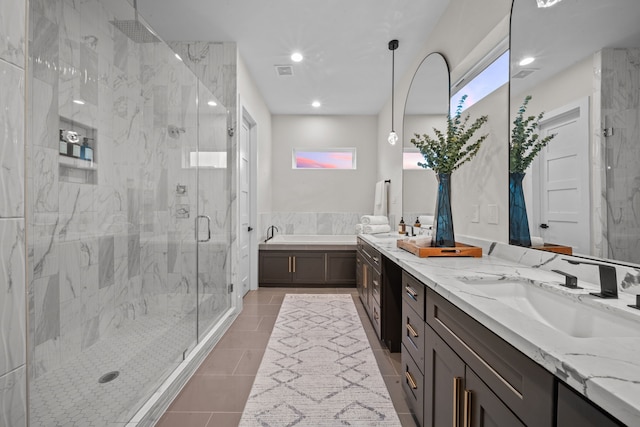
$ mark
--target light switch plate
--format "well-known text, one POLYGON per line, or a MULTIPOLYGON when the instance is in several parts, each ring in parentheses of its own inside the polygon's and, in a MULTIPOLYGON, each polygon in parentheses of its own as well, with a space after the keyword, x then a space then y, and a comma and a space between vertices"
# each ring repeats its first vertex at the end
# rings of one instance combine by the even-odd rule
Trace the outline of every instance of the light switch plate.
POLYGON ((491 224, 498 224, 499 222, 499 215, 498 206, 494 204, 489 204, 488 207, 488 223, 491 224))
POLYGON ((479 223, 479 205, 475 204, 472 206, 471 222, 474 223, 479 223))

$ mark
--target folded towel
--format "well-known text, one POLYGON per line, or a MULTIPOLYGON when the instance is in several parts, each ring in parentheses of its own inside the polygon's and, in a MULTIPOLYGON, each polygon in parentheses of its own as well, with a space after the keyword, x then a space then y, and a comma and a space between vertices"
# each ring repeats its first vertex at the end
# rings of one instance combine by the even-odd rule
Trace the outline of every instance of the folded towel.
POLYGON ((420 215, 418 218, 421 224, 421 226, 429 226, 433 225, 434 221, 434 215, 420 215))
POLYGON ((534 246, 543 246, 544 244, 544 240, 542 239, 544 238, 531 236, 531 245, 534 246))
POLYGON ((363 233, 366 234, 372 234, 387 233, 391 231, 390 225, 386 224, 377 224, 375 225, 363 225, 363 233))
POLYGON ((388 218, 386 216, 380 215, 363 215, 361 218, 361 223, 364 225, 380 225, 389 224, 388 218))
POLYGON ((355 229, 356 234, 362 234, 363 232, 363 224, 356 224, 355 229))

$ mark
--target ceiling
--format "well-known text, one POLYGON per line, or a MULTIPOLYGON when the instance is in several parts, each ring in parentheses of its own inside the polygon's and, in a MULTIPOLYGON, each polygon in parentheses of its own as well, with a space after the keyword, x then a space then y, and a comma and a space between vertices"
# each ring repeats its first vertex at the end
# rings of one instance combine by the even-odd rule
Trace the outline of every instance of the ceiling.
POLYGON ((197 41, 236 42, 241 56, 272 114, 377 115, 391 95, 392 52, 388 48, 388 42, 393 39, 399 39, 399 46, 395 53, 395 75, 397 82, 414 62, 430 33, 447 6, 449 0, 179 0, 138 0, 139 13, 165 41, 197 41), (277 76, 275 65, 292 65, 293 76, 277 76), (304 61, 294 64, 289 57, 294 50, 304 54, 304 61), (310 103, 316 99, 322 103, 321 108, 313 108, 310 103))

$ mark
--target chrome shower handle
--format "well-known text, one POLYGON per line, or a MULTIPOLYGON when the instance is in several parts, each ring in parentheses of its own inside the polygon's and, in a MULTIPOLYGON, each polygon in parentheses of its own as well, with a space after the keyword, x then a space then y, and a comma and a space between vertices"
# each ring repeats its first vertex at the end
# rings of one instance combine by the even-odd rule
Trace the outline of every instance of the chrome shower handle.
POLYGON ((196 225, 195 230, 196 238, 197 242, 207 242, 210 240, 211 236, 211 227, 210 229, 211 220, 209 216, 205 215, 198 215, 196 218, 196 225), (203 218, 207 220, 207 238, 205 239, 199 239, 199 222, 200 218, 203 218))

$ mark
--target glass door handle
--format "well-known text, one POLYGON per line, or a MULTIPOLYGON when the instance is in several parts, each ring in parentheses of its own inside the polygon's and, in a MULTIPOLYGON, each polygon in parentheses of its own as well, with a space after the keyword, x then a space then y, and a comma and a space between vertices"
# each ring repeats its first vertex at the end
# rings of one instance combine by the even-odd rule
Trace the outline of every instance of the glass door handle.
POLYGON ((196 238, 197 242, 207 242, 210 240, 211 236, 211 227, 210 229, 211 220, 209 216, 205 215, 198 215, 196 218, 196 238), (207 238, 205 239, 200 239, 199 236, 199 221, 202 217, 203 218, 207 220, 207 238))

